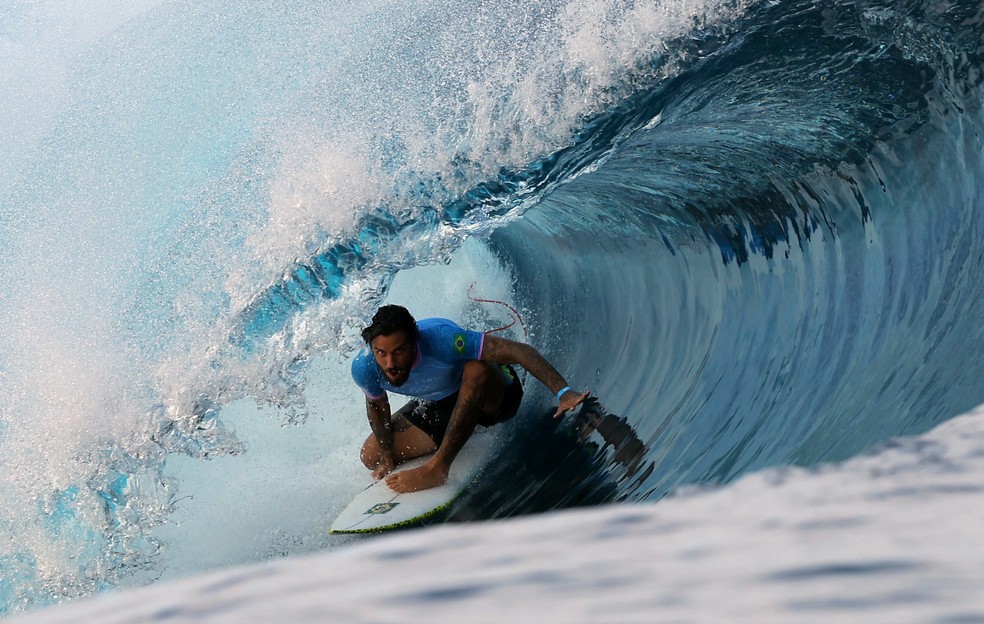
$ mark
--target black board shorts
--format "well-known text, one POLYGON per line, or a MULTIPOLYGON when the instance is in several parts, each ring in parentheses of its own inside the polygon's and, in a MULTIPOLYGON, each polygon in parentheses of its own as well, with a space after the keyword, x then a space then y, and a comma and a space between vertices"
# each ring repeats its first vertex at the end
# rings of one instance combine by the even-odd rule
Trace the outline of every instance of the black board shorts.
MULTIPOLYGON (((407 419, 410 423, 424 431, 434 441, 437 446, 441 445, 455 405, 458 398, 458 392, 437 401, 427 401, 412 399, 395 413, 407 419)), ((488 427, 507 421, 517 414, 523 395, 523 388, 519 377, 511 366, 500 365, 503 374, 509 380, 499 412, 493 417, 481 415, 477 424, 488 427)))

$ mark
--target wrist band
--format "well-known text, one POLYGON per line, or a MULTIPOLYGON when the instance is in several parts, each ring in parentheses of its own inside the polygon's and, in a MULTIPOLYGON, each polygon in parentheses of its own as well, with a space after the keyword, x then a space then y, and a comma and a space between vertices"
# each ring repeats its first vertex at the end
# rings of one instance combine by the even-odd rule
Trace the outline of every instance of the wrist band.
POLYGON ((567 392, 571 390, 570 386, 565 386, 565 387, 558 391, 556 395, 558 401, 560 401, 562 396, 567 392))

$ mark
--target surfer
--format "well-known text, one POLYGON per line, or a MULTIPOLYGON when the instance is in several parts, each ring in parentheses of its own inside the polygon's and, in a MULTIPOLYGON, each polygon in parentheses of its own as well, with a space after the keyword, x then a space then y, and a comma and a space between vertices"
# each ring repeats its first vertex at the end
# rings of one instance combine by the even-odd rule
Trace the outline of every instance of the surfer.
POLYGON ((522 384, 512 365, 519 365, 545 385, 558 399, 557 417, 583 402, 589 393, 575 391, 543 356, 531 345, 463 329, 448 319, 433 318, 416 321, 405 307, 388 305, 380 308, 362 334, 367 346, 353 361, 351 376, 366 396, 368 418, 372 432, 362 446, 361 459, 376 479, 386 477, 387 486, 398 492, 410 492, 436 487, 446 482, 451 464, 478 424, 488 427, 508 420, 517 413, 523 394, 522 384), (399 463, 434 452, 428 461, 416 469, 390 474, 399 463), (411 400, 395 413, 391 412, 387 392, 411 396, 411 400))

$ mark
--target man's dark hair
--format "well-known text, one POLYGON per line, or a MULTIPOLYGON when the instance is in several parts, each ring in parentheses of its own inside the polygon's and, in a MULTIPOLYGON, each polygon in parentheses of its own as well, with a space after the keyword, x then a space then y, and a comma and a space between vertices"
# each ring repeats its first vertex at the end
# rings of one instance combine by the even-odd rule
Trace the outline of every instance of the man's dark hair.
POLYGON ((361 334, 367 344, 371 344, 374 339, 379 336, 388 336, 400 331, 404 332, 411 343, 416 344, 418 340, 418 331, 415 320, 406 308, 396 305, 387 305, 380 308, 373 317, 371 324, 364 329, 361 334))

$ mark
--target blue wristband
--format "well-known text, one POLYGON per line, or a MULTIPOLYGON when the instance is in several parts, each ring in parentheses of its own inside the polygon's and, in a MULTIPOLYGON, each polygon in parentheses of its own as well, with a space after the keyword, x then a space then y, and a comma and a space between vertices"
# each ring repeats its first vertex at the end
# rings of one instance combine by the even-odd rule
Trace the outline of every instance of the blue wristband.
POLYGON ((556 395, 558 402, 560 401, 562 397, 566 392, 571 391, 571 387, 569 386, 565 386, 565 387, 558 391, 556 395))

